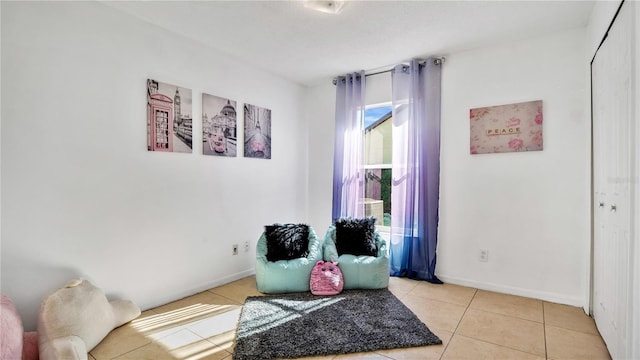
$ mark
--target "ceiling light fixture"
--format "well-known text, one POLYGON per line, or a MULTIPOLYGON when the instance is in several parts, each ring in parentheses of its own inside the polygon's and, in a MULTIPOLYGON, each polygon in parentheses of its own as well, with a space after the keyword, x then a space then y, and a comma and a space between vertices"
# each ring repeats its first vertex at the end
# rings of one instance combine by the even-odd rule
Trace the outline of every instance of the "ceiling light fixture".
POLYGON ((305 0, 303 5, 307 8, 318 11, 331 14, 338 14, 344 6, 345 1, 318 0, 317 0, 305 0))

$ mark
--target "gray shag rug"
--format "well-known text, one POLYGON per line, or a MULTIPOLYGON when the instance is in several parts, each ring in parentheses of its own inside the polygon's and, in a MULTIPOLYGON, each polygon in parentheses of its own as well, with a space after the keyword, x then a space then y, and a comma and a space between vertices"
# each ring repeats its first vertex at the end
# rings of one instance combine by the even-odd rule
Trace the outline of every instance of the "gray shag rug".
POLYGON ((248 297, 242 310, 236 335, 236 343, 233 355, 234 360, 290 358, 339 354, 418 346, 441 344, 441 340, 434 334, 398 299, 387 289, 379 290, 347 290, 336 296, 315 296, 310 293, 300 293, 271 296, 260 296, 248 297))

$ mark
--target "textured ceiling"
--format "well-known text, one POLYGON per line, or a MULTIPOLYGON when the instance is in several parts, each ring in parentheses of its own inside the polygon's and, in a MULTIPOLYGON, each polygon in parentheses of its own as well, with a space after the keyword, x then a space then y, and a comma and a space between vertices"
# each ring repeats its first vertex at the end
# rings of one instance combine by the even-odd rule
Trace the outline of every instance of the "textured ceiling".
POLYGON ((586 25, 594 2, 590 1, 348 1, 339 15, 331 15, 306 9, 302 1, 111 1, 105 4, 202 43, 256 67, 264 69, 300 84, 311 85, 343 73, 360 70, 374 70, 417 57, 441 55, 503 42, 528 39, 586 25))

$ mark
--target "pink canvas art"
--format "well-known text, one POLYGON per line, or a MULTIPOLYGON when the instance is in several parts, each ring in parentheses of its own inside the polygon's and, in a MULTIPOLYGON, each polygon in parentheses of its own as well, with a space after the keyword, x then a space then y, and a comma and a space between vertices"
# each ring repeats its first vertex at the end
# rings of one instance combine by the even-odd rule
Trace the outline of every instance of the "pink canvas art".
POLYGON ((542 100, 471 109, 470 114, 470 154, 476 154, 527 151, 539 151, 543 149, 542 125, 543 121, 542 100))

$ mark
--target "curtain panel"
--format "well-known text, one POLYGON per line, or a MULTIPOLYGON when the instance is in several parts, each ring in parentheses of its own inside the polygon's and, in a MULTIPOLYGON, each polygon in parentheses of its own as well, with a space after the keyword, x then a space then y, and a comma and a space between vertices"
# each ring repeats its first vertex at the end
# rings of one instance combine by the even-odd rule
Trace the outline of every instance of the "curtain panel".
POLYGON ((336 98, 334 164, 332 221, 342 217, 355 217, 360 218, 364 216, 364 170, 363 147, 365 97, 365 78, 364 71, 347 75, 336 78, 336 98))
POLYGON ((408 65, 398 65, 392 71, 393 150, 392 161, 392 177, 391 206, 392 210, 390 256, 391 275, 425 280, 434 283, 443 283, 435 276, 439 194, 440 152, 440 102, 441 66, 433 59, 427 59, 424 65, 415 59, 408 65))

